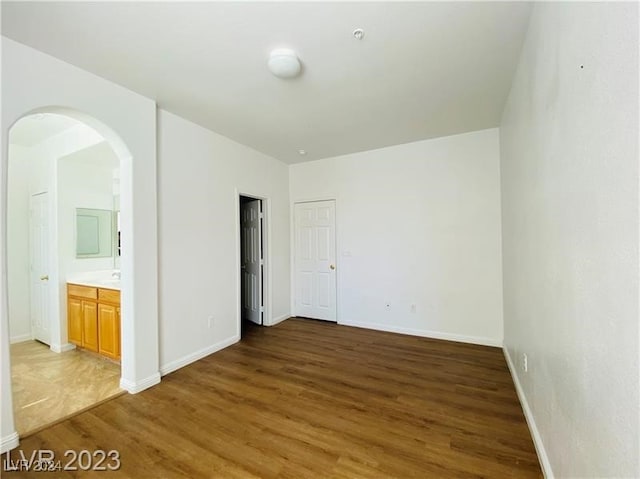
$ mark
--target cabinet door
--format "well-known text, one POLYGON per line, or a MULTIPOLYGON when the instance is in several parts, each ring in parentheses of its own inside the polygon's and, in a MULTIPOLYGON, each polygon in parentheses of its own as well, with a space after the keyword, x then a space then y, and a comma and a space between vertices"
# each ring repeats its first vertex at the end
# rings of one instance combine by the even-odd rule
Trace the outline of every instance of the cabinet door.
POLYGON ((97 310, 97 303, 82 301, 83 323, 83 347, 94 352, 98 352, 98 333, 97 310))
POLYGON ((82 347, 82 323, 83 319, 82 308, 82 301, 75 298, 68 298, 67 304, 68 306, 68 313, 67 317, 68 325, 68 340, 72 343, 82 347))
POLYGON ((104 355, 113 359, 120 359, 120 332, 119 309, 117 306, 105 304, 98 304, 99 341, 100 354, 104 355))

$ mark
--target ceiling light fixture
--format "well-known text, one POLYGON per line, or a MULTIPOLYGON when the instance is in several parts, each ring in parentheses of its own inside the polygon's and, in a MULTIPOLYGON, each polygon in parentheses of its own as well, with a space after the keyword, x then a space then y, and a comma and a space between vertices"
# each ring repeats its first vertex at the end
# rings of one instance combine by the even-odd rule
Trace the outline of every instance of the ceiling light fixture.
POLYGON ((362 40, 364 36, 364 30, 361 28, 359 28, 355 30, 354 29, 353 34, 354 38, 358 40, 362 40))
POLYGON ((303 156, 306 155, 307 151, 306 153, 306 150, 302 149, 300 149, 299 148, 298 153, 303 156))
POLYGON ((289 49, 275 49, 270 54, 268 65, 269 70, 276 76, 280 78, 291 78, 297 76, 301 70, 301 65, 297 56, 293 50, 289 49))

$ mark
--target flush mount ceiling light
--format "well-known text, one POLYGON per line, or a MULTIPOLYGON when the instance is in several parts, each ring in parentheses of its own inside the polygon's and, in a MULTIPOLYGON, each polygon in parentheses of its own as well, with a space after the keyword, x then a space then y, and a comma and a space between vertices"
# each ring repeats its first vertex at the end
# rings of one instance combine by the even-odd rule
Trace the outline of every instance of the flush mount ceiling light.
POLYGON ((301 65, 297 56, 293 50, 289 49, 275 49, 270 54, 268 65, 269 70, 276 76, 282 78, 291 78, 297 76, 301 70, 301 65))
POLYGON ((305 151, 307 150, 301 149, 298 150, 299 155, 303 155, 302 156, 306 155, 307 152, 305 151))
POLYGON ((361 28, 359 28, 355 30, 354 29, 353 34, 354 38, 358 40, 362 40, 364 36, 364 30, 361 28))

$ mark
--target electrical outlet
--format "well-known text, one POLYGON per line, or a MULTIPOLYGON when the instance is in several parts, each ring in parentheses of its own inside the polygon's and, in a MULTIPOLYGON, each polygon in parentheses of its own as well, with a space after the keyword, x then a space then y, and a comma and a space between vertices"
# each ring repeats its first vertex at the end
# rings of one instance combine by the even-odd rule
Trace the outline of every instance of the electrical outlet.
POLYGON ((411 304, 410 307, 410 312, 415 314, 417 312, 417 308, 416 304, 411 304))
POLYGON ((524 372, 527 373, 528 371, 528 358, 526 353, 523 353, 522 358, 522 367, 524 372))
POLYGON ((214 326, 215 322, 215 318, 212 316, 211 315, 208 319, 208 328, 212 328, 214 326))

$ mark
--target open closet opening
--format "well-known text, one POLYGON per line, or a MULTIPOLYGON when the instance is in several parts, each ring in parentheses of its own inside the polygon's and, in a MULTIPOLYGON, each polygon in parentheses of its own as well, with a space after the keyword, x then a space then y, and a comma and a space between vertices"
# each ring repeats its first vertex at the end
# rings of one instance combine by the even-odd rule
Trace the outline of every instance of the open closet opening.
POLYGON ((265 307, 265 250, 266 235, 264 234, 266 217, 263 199, 244 195, 239 195, 240 241, 240 304, 241 336, 244 336, 248 328, 264 325, 265 307))

